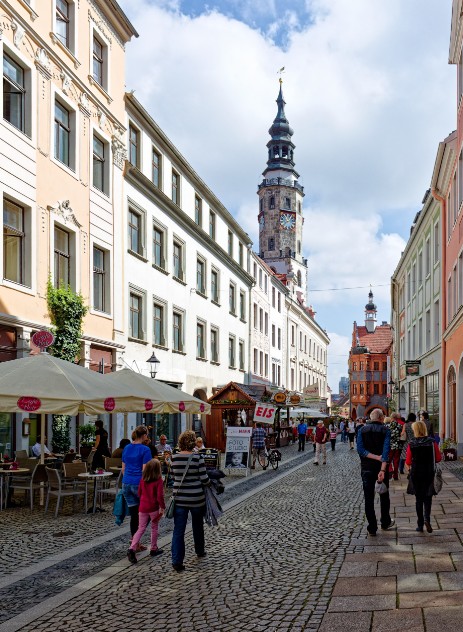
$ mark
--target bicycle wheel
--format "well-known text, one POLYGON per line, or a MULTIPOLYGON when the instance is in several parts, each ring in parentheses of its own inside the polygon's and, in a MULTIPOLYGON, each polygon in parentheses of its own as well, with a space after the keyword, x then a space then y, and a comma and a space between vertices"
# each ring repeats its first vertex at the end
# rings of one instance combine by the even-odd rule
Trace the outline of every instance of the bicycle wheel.
POLYGON ((266 469, 267 465, 267 458, 264 449, 260 449, 258 452, 258 456, 257 456, 259 464, 260 464, 263 469, 266 469))
POLYGON ((279 462, 278 457, 275 451, 272 451, 269 455, 269 462, 273 469, 276 470, 278 469, 279 462))

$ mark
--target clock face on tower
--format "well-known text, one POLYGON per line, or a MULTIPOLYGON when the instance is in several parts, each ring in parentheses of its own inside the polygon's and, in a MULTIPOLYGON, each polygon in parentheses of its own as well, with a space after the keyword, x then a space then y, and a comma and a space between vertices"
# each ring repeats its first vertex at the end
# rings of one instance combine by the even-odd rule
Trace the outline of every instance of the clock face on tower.
POLYGON ((288 230, 294 230, 296 223, 296 221, 295 214, 291 213, 280 213, 280 225, 283 229, 288 230))

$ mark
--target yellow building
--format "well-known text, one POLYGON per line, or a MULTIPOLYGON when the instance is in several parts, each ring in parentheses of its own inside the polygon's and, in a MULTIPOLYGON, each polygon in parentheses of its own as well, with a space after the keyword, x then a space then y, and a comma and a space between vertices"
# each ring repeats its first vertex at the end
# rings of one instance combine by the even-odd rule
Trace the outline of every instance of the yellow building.
MULTIPOLYGON (((49 277, 55 286, 62 282, 81 292, 89 309, 84 325, 82 363, 97 370, 101 360, 107 370, 118 361, 118 351, 123 348, 124 310, 122 299, 123 258, 120 239, 114 239, 122 230, 120 210, 123 198, 122 171, 126 155, 124 120, 125 45, 137 34, 115 0, 0 0, 0 48, 3 60, 3 95, 0 120, 0 190, 3 206, 3 237, 0 248, 0 361, 21 357, 29 351, 29 339, 33 331, 50 324, 46 304, 46 286, 49 277)), ((22 436, 22 417, 0 414, 0 452, 16 447, 27 447, 28 439, 22 436)))

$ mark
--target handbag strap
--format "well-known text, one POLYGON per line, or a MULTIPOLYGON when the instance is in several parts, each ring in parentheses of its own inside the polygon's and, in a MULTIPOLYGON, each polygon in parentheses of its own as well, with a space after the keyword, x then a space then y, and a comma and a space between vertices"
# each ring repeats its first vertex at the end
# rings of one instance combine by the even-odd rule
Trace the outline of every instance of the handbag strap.
POLYGON ((182 477, 180 484, 175 493, 175 494, 172 495, 174 499, 176 497, 184 481, 186 475, 188 471, 189 467, 191 463, 192 458, 194 455, 194 453, 191 453, 187 463, 186 468, 182 477))

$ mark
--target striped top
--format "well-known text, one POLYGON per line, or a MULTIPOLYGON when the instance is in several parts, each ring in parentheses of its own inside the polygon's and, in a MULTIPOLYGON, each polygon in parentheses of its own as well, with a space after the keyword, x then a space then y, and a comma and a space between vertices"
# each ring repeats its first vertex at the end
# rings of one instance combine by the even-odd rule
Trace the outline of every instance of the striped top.
POLYGON ((197 453, 193 454, 187 473, 181 486, 180 484, 187 465, 190 454, 183 454, 179 453, 172 456, 172 471, 174 478, 174 486, 175 502, 177 506, 186 507, 202 507, 205 503, 205 497, 203 489, 203 485, 210 485, 204 461, 203 456, 197 453))

